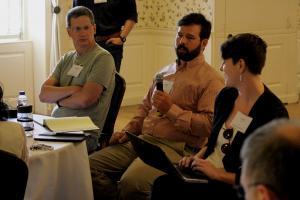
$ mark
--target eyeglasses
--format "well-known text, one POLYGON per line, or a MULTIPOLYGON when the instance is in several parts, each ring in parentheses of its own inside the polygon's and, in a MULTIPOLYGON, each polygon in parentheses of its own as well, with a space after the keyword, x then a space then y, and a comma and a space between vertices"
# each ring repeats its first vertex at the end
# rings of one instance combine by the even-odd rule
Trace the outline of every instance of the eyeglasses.
POLYGON ((232 138, 233 134, 233 130, 232 128, 230 129, 225 129, 225 131, 223 133, 223 137, 228 140, 228 143, 224 143, 221 147, 221 151, 225 154, 227 154, 229 151, 231 147, 230 144, 230 139, 232 138))

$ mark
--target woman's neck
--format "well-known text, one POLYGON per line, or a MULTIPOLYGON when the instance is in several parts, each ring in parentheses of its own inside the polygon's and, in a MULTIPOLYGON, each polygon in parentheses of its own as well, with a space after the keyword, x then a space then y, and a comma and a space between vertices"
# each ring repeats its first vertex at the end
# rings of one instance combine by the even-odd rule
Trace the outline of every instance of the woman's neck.
POLYGON ((262 81, 261 82, 261 77, 258 75, 254 76, 245 77, 247 76, 245 76, 242 81, 242 82, 238 88, 239 92, 239 98, 240 98, 246 102, 255 102, 260 95, 264 92, 264 85, 262 81))

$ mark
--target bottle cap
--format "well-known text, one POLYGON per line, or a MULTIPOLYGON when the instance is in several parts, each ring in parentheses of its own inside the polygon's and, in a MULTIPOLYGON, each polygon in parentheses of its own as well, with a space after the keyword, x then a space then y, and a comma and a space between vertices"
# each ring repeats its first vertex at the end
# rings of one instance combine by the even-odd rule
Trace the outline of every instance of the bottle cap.
POLYGON ((19 95, 25 95, 25 91, 19 91, 19 95))
POLYGON ((32 105, 26 105, 24 106, 18 106, 17 108, 17 112, 20 113, 32 113, 32 105))

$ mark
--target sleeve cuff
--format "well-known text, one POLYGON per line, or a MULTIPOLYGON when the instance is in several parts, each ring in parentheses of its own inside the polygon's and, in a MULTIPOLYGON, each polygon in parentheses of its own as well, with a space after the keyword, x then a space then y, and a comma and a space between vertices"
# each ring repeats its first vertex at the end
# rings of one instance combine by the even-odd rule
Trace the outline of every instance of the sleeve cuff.
POLYGON ((182 109, 176 105, 174 103, 166 114, 167 117, 172 120, 174 119, 175 120, 177 118, 178 114, 182 112, 182 109))

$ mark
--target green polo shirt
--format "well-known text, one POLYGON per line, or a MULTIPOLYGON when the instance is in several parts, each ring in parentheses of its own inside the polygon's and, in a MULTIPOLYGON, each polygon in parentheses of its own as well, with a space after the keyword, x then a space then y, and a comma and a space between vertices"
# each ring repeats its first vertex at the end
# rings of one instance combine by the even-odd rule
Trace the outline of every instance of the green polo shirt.
POLYGON ((60 86, 72 86, 70 85, 82 86, 88 82, 94 82, 103 86, 104 89, 101 95, 96 104, 84 109, 74 109, 63 107, 59 107, 57 106, 53 109, 52 116, 56 117, 79 116, 89 116, 96 125, 102 130, 109 108, 113 92, 115 85, 115 69, 114 62, 113 58, 110 53, 105 50, 96 44, 94 48, 82 55, 77 55, 76 51, 71 51, 65 54, 61 59, 54 70, 51 76, 58 81, 60 86), (79 65, 83 67, 78 76, 76 77, 68 75, 69 70, 71 69, 74 64, 79 65))

